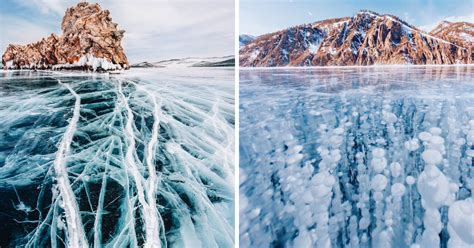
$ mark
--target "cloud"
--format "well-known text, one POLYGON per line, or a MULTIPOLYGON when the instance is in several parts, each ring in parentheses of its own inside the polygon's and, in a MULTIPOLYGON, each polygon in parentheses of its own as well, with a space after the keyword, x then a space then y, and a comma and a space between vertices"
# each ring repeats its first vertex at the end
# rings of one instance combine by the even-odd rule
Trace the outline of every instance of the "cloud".
POLYGON ((67 9, 68 5, 72 5, 74 2, 78 2, 79 1, 65 0, 14 0, 18 5, 27 8, 38 10, 43 14, 65 15, 64 14, 65 10, 67 9))
POLYGON ((119 28, 126 30, 124 38, 124 47, 131 52, 132 61, 164 59, 182 56, 203 56, 203 50, 209 56, 215 56, 233 54, 234 41, 234 1, 175 1, 171 2, 143 0, 130 4, 124 1, 113 1, 108 0, 101 3, 103 7, 111 11, 113 20, 119 24, 119 28), (140 52, 141 49, 148 52, 140 52))
MULTIPOLYGON (((121 0, 88 1, 91 2, 99 2, 102 8, 110 10, 113 21, 117 23, 119 28, 125 30, 123 45, 126 53, 132 63, 144 60, 156 60, 188 56, 217 56, 233 54, 234 50, 234 0, 175 0, 171 1, 161 0, 137 0, 133 1, 121 0)), ((75 5, 80 0, 11 0, 25 13, 11 13, 18 19, 26 13, 36 16, 29 21, 25 19, 21 28, 22 32, 17 32, 13 29, 19 29, 13 25, 4 25, 2 20, 2 30, 6 28, 5 37, 2 33, 2 41, 8 42, 19 41, 25 43, 33 41, 29 38, 43 32, 45 34, 36 38, 38 39, 60 29, 60 20, 68 7, 75 5), (55 22, 56 29, 40 26, 47 23, 55 22), (15 32, 15 38, 9 36, 15 32), (41 20, 39 25, 35 20, 41 20), (22 40, 21 33, 25 33, 22 40), (31 30, 35 35, 30 35, 31 30)))
POLYGON ((3 55, 3 52, 9 44, 24 44, 34 42, 39 40, 44 37, 48 36, 52 32, 47 28, 43 27, 42 25, 19 18, 12 16, 7 16, 2 14, 1 21, 2 28, 0 30, 0 51, 3 55), (7 28, 11 26, 13 28, 7 28))

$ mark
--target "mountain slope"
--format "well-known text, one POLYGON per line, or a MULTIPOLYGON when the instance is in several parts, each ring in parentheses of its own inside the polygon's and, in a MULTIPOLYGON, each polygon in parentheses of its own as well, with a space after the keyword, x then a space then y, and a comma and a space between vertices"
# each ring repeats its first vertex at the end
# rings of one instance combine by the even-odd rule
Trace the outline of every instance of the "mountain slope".
POLYGON ((460 46, 467 47, 473 49, 474 47, 474 24, 466 22, 453 22, 443 21, 434 29, 429 33, 432 35, 443 39, 456 44, 460 46))
POLYGON ((255 37, 251 35, 241 34, 243 35, 239 35, 239 47, 241 47, 253 41, 257 37, 255 37))
POLYGON ((172 59, 164 60, 152 63, 144 61, 140 63, 132 64, 131 67, 143 68, 158 67, 178 68, 193 67, 226 67, 235 65, 235 58, 232 54, 228 56, 218 57, 201 57, 203 58, 196 57, 190 57, 178 59, 172 59))
POLYGON ((471 49, 426 33, 394 16, 388 15, 381 15, 377 13, 363 10, 351 17, 326 20, 289 28, 281 31, 261 36, 240 49, 240 65, 246 67, 259 66, 263 67, 280 66, 307 66, 350 65, 397 64, 439 64, 472 63, 473 57, 471 49))

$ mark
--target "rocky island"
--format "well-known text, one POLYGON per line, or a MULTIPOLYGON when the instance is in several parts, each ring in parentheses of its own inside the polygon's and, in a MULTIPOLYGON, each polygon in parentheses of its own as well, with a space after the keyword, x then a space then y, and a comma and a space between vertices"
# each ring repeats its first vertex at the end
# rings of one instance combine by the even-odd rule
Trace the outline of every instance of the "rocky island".
POLYGON ((54 70, 67 69, 93 71, 104 71, 125 69, 129 68, 128 60, 121 45, 121 41, 125 31, 117 29, 117 24, 112 21, 109 10, 102 10, 99 4, 93 4, 82 2, 73 7, 67 9, 61 25, 62 35, 52 34, 48 37, 37 42, 25 45, 10 44, 6 50, 2 57, 3 69, 52 69, 54 70))

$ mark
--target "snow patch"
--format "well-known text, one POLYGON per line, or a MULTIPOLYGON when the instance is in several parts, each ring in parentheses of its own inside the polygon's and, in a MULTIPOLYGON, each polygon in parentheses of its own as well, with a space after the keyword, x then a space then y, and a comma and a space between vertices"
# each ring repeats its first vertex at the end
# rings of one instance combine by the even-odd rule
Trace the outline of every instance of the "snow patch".
POLYGON ((90 54, 85 55, 81 56, 79 60, 73 63, 61 64, 53 65, 52 68, 53 70, 66 69, 71 69, 79 67, 87 66, 92 67, 93 71, 97 71, 98 69, 109 70, 117 70, 122 69, 121 65, 115 64, 114 64, 107 59, 105 58, 97 58, 90 54))

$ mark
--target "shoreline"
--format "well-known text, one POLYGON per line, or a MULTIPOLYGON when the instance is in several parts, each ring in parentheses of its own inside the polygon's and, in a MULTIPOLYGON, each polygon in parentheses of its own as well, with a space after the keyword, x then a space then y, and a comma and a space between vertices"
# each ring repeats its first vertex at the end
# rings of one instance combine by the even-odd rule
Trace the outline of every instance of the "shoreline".
POLYGON ((389 65, 376 65, 358 66, 354 65, 344 66, 296 66, 274 67, 239 67, 239 70, 285 70, 292 69, 298 70, 319 69, 338 69, 351 68, 355 69, 364 68, 372 69, 385 68, 408 68, 417 67, 421 68, 426 67, 434 67, 432 68, 439 67, 474 67, 474 64, 428 64, 424 65, 402 64, 391 64, 389 65))

